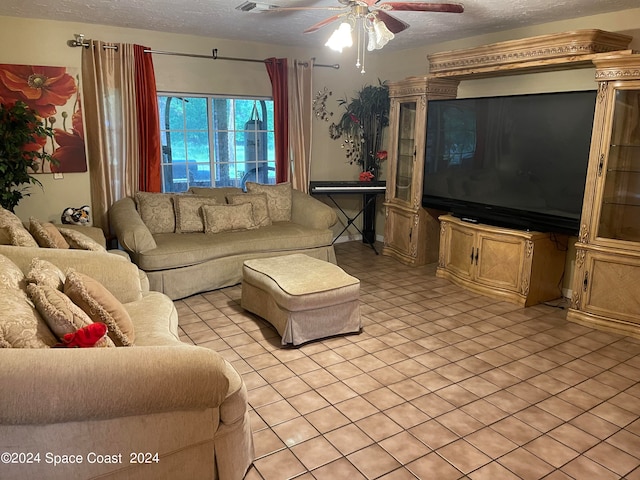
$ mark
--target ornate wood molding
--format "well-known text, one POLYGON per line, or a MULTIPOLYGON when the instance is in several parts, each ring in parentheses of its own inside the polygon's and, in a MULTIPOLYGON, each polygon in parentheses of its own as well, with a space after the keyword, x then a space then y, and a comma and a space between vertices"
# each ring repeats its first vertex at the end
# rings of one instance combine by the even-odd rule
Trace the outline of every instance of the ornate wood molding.
POLYGON ((602 54, 624 51, 632 40, 631 36, 594 29, 531 37, 523 39, 501 42, 473 48, 430 54, 428 58, 431 77, 472 78, 558 69, 566 69, 569 63, 572 67, 591 66, 593 60, 602 54))
POLYGON ((616 80, 636 80, 640 79, 640 55, 612 55, 598 59, 593 62, 596 67, 596 73, 595 77, 596 81, 602 82, 616 80))
POLYGON ((398 97, 420 95, 426 95, 427 99, 436 98, 456 98, 459 80, 447 79, 435 79, 425 76, 422 77, 410 77, 399 82, 388 82, 389 92, 390 97, 398 97))

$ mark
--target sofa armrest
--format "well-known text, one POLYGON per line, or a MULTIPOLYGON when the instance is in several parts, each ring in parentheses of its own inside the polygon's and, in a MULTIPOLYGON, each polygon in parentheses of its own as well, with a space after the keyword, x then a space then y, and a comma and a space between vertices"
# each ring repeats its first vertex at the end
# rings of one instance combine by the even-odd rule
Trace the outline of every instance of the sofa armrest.
POLYGON ((0 384, 11 387, 0 390, 0 424, 25 425, 97 420, 170 411, 215 408, 221 404, 228 392, 229 382, 225 375, 225 361, 218 353, 208 349, 186 345, 182 346, 67 349, 4 349, 0 353, 0 384))
POLYGON ((157 246, 152 234, 142 220, 136 208, 134 200, 128 196, 115 202, 109 209, 109 217, 111 226, 115 233, 121 246, 127 251, 136 254, 155 249, 157 246))
POLYGON ((320 229, 330 229, 337 221, 337 215, 334 209, 322 202, 303 192, 293 189, 292 192, 292 222, 300 224, 311 228, 320 229))
POLYGON ((104 252, 70 249, 60 249, 21 247, 0 245, 0 253, 8 258, 20 268, 24 273, 28 272, 31 261, 36 257, 50 262, 65 272, 68 268, 72 268, 93 278, 98 281, 106 288, 123 304, 142 299, 143 287, 138 267, 122 256, 104 252))

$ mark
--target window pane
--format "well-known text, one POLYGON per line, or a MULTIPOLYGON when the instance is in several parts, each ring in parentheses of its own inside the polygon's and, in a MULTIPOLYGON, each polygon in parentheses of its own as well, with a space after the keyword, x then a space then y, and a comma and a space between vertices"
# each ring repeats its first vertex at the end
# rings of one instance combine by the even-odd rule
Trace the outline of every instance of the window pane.
POLYGON ((191 98, 185 99, 186 128, 192 130, 201 130, 208 131, 207 103, 207 98, 191 98))
POLYGON ((158 97, 161 128, 163 191, 185 191, 191 186, 229 186, 244 187, 245 181, 257 181, 263 183, 275 183, 275 153, 273 123, 273 100, 242 98, 227 98, 212 96, 191 97, 162 95, 158 97))

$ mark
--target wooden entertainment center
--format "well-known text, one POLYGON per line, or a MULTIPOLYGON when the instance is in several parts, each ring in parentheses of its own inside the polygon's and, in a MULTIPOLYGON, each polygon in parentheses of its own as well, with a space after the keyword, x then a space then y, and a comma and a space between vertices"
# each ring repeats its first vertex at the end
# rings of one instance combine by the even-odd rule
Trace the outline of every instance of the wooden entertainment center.
POLYGON ((582 30, 503 42, 472 48, 428 55, 430 74, 424 77, 413 77, 389 84, 391 97, 389 165, 385 211, 386 216, 384 253, 410 265, 420 265, 433 261, 437 251, 437 275, 478 292, 527 306, 560 296, 559 283, 564 272, 566 236, 540 232, 527 232, 464 222, 445 213, 426 210, 421 207, 426 115, 430 98, 455 98, 459 81, 536 72, 596 67, 598 89, 591 146, 572 288, 573 294, 567 319, 586 325, 640 337, 640 56, 627 48, 633 38, 625 35, 597 30, 582 30))

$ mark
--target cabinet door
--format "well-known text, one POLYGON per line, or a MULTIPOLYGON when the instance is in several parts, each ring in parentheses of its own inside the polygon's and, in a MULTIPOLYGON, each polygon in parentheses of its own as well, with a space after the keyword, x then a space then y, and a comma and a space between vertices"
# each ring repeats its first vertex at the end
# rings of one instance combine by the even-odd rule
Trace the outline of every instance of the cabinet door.
POLYGON ((403 255, 415 257, 417 251, 415 245, 415 241, 413 232, 416 216, 413 212, 400 209, 387 207, 387 212, 385 230, 385 246, 390 248, 403 255))
POLYGON ((408 203, 413 197, 412 189, 415 164, 416 148, 416 117, 417 103, 414 99, 410 101, 403 101, 399 103, 397 135, 396 167, 394 180, 395 192, 395 198, 408 203))
POLYGON ((471 279, 472 271, 475 258, 475 232, 467 228, 448 222, 442 239, 443 245, 440 247, 444 255, 444 267, 452 273, 463 278, 471 279))
POLYGON ((475 272, 475 278, 477 282, 503 289, 515 291, 520 291, 525 250, 525 240, 517 237, 479 231, 477 241, 477 258, 474 258, 475 272))
POLYGON ((636 89, 614 89, 614 95, 610 142, 603 147, 608 153, 600 161, 598 174, 604 176, 604 185, 599 207, 600 214, 597 226, 597 236, 604 239, 640 242, 640 88, 636 83, 636 89))
POLYGON ((640 257, 636 256, 587 251, 585 255, 585 261, 581 283, 582 290, 579 308, 583 311, 602 316, 640 324, 640 257))

